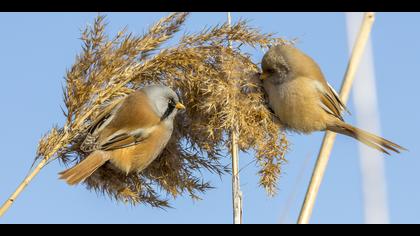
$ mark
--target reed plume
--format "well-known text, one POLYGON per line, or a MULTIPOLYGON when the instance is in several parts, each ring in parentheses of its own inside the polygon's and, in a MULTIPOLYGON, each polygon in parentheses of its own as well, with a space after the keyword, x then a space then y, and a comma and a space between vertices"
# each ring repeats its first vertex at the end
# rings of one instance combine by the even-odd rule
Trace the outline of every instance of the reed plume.
POLYGON ((271 112, 267 107, 265 97, 258 78, 259 68, 251 59, 249 55, 242 52, 241 45, 264 48, 277 43, 288 43, 270 34, 261 33, 256 29, 248 26, 248 22, 240 21, 229 27, 225 24, 207 28, 197 33, 184 34, 175 44, 163 47, 163 44, 173 37, 181 28, 189 13, 173 13, 156 22, 144 35, 136 36, 124 29, 111 39, 105 32, 106 25, 104 16, 98 16, 92 26, 86 28, 82 33, 82 51, 76 58, 74 65, 67 71, 63 91, 64 104, 63 111, 66 121, 62 128, 54 127, 40 140, 37 152, 37 160, 51 161, 58 159, 66 165, 78 163, 89 154, 80 150, 80 146, 91 123, 101 111, 114 101, 147 84, 155 83, 168 85, 179 93, 182 101, 187 108, 185 112, 178 115, 175 121, 175 127, 171 140, 159 157, 145 170, 139 174, 131 174, 127 176, 106 165, 98 169, 85 183, 88 188, 107 195, 114 199, 134 204, 145 203, 155 207, 169 207, 168 196, 176 197, 185 193, 196 199, 212 186, 199 174, 205 170, 220 176, 230 170, 220 163, 231 143, 229 137, 232 127, 237 126, 239 131, 238 142, 241 152, 255 151, 256 160, 260 167, 260 183, 270 194, 274 194, 288 143, 285 135, 274 121, 271 112), (235 43, 232 48, 228 48, 228 38, 235 43))

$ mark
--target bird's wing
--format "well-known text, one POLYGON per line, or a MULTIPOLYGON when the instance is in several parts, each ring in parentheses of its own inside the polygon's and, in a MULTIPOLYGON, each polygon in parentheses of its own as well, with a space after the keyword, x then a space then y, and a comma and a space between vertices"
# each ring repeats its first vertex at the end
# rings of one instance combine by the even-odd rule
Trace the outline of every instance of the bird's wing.
POLYGON ((332 86, 327 82, 328 87, 330 91, 331 91, 334 96, 334 98, 336 101, 336 103, 339 103, 340 109, 340 111, 344 111, 343 110, 350 114, 349 110, 347 108, 344 103, 343 103, 339 97, 339 96, 332 86))
POLYGON ((92 122, 88 129, 87 134, 80 147, 81 150, 85 152, 90 152, 96 149, 96 144, 98 136, 98 134, 109 122, 112 118, 119 106, 123 100, 123 98, 120 98, 113 101, 101 111, 101 112, 92 122))
POLYGON ((129 132, 122 131, 118 131, 111 135, 107 139, 100 143, 100 144, 98 148, 101 150, 108 151, 123 148, 132 146, 137 144, 148 138, 150 134, 156 127, 157 126, 151 126, 153 127, 146 128, 142 128, 129 132))
POLYGON ((122 105, 121 104, 124 99, 125 98, 120 98, 113 101, 107 106, 103 109, 103 110, 93 122, 89 128, 88 132, 91 134, 96 133, 100 130, 106 125, 103 124, 107 123, 109 123, 105 121, 109 121, 112 119, 108 119, 118 110, 118 105, 122 105))
POLYGON ((327 83, 327 86, 321 86, 323 87, 319 90, 321 94, 321 107, 328 113, 334 116, 343 121, 343 118, 341 114, 343 110, 347 110, 347 109, 340 99, 338 95, 332 87, 327 83))
POLYGON ((96 141, 97 149, 102 150, 113 150, 127 147, 135 145, 147 138, 160 123, 160 118, 156 113, 149 103, 146 95, 142 92, 135 92, 127 96, 120 104, 122 105, 117 105, 110 114, 110 117, 101 125, 102 129, 98 131, 98 137, 96 141))

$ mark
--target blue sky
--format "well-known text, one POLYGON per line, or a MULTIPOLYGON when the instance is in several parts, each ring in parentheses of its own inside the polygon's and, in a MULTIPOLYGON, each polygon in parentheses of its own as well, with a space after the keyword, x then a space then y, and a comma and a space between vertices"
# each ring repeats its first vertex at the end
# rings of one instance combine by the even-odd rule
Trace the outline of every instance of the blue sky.
MULTIPOLYGON (((39 138, 55 124, 62 124, 64 120, 60 108, 62 101, 61 87, 66 69, 70 67, 81 48, 80 31, 85 25, 92 22, 97 13, 0 13, 0 26, 2 36, 0 40, 0 104, 1 108, 0 125, 2 132, 0 139, 0 202, 4 201, 25 176, 32 162, 39 138)), ((417 135, 420 131, 419 91, 420 83, 418 72, 420 65, 420 27, 420 13, 377 13, 372 32, 372 41, 382 135, 408 148, 408 152, 385 159, 387 185, 391 223, 420 223, 420 190, 418 186, 420 161, 417 135)), ((187 197, 182 197, 172 200, 173 209, 162 210, 144 206, 133 207, 112 201, 87 190, 83 186, 71 187, 58 179, 56 174, 64 168, 56 161, 43 169, 0 221, 0 223, 232 223, 230 176, 225 176, 221 179, 215 176, 206 176, 216 188, 203 195, 203 200, 194 202, 187 197)), ((289 139, 292 144, 279 184, 279 194, 273 198, 267 197, 263 189, 258 187, 257 168, 251 164, 241 171, 241 186, 244 197, 244 223, 294 223, 297 218, 321 141, 323 133, 319 132, 307 136, 289 134, 289 139)), ((232 13, 233 22, 241 18, 251 20, 250 24, 266 32, 276 32, 287 39, 299 38, 297 46, 318 61, 328 81, 338 90, 346 68, 348 58, 345 13, 232 13)), ((363 223, 363 210, 362 187, 357 142, 347 137, 338 136, 313 214, 311 223, 363 223)), ((107 13, 108 31, 111 35, 126 25, 131 32, 140 34, 148 27, 167 13, 107 13)), ((183 28, 191 32, 226 21, 226 13, 192 13, 183 28)), ((252 160, 252 154, 241 153, 240 163, 243 167, 252 160)), ((257 62, 262 58, 262 52, 255 50, 252 58, 257 62)), ((355 125, 355 118, 346 114, 345 119, 355 125)), ((351 98, 348 105, 350 111, 354 110, 351 98)))

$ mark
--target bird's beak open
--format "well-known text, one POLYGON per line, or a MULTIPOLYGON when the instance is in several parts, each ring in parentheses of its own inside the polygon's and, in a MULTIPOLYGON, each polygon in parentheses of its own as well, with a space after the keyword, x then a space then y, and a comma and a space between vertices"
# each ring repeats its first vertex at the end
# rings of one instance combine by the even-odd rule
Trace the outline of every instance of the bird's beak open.
POLYGON ((268 75, 265 73, 261 73, 260 77, 260 81, 261 80, 263 81, 267 79, 268 75))
POLYGON ((185 106, 181 103, 178 102, 175 106, 175 108, 180 110, 185 109, 185 106))

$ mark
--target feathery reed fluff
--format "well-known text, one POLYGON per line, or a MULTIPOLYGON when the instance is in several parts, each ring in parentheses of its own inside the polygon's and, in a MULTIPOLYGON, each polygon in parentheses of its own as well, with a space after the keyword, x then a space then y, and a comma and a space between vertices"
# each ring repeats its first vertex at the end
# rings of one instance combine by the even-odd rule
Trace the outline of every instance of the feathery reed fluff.
POLYGON ((188 13, 173 13, 154 24, 144 35, 136 36, 124 29, 111 39, 106 35, 104 17, 99 15, 92 26, 85 29, 82 34, 82 52, 77 56, 74 64, 67 72, 63 89, 66 122, 63 128, 55 127, 40 140, 37 154, 38 158, 51 161, 57 158, 66 164, 83 160, 89 154, 80 150, 80 146, 91 123, 101 111, 118 99, 147 84, 165 84, 179 93, 183 103, 187 108, 185 112, 178 115, 175 121, 175 128, 171 139, 162 153, 149 167, 139 174, 126 175, 117 171, 108 165, 103 166, 84 182, 88 188, 108 195, 112 198, 133 204, 145 203, 155 207, 169 207, 168 198, 160 196, 162 191, 174 197, 182 194, 189 194, 194 199, 211 187, 208 182, 202 179, 201 171, 206 170, 219 175, 229 171, 220 162, 230 144, 229 133, 236 124, 239 131, 238 143, 241 151, 255 150, 256 158, 260 166, 260 183, 270 194, 274 194, 280 170, 288 144, 284 134, 273 120, 271 112, 267 109, 263 92, 257 76, 259 70, 247 54, 242 53, 238 45, 230 49, 227 44, 228 38, 238 44, 244 44, 254 47, 266 47, 279 41, 270 34, 262 34, 257 30, 248 26, 246 21, 241 21, 229 27, 225 24, 206 29, 194 34, 184 34, 175 45, 163 47, 164 43, 178 32, 188 16, 188 13))

